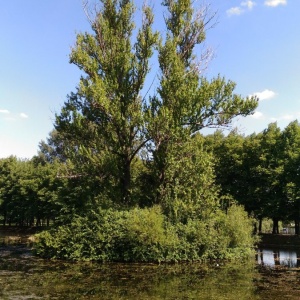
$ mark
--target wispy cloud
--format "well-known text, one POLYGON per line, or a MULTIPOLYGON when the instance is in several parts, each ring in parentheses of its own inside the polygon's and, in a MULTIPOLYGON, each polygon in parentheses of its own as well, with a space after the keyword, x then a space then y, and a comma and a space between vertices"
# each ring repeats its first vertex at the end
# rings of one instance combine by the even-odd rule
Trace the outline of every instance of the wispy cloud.
POLYGON ((251 116, 252 118, 257 119, 264 119, 265 118, 263 114, 264 113, 262 113, 258 111, 257 111, 252 115, 251 116))
POLYGON ((226 11, 228 16, 239 15, 240 15, 245 11, 240 7, 233 7, 231 8, 226 11))
POLYGON ((269 119, 273 122, 278 121, 292 121, 298 118, 296 117, 298 116, 291 114, 285 114, 283 115, 282 115, 278 117, 273 117, 269 119))
POLYGON ((282 116, 281 115, 280 120, 292 120, 296 119, 296 116, 290 114, 286 114, 282 116))
MULTIPOLYGON (((246 0, 242 2, 241 2, 239 6, 232 7, 226 11, 227 15, 230 17, 235 15, 236 16, 242 15, 244 13, 253 9, 257 4, 255 1, 250 0, 246 0)), ((265 6, 274 7, 276 7, 280 5, 287 5, 287 0, 265 0, 264 3, 265 6)))
POLYGON ((252 95, 252 96, 256 96, 258 97, 260 101, 267 100, 273 98, 276 94, 275 92, 268 89, 265 89, 265 90, 261 92, 257 92, 252 95))
POLYGON ((28 115, 24 113, 20 113, 20 117, 26 119, 28 118, 28 115))
POLYGON ((4 114, 8 114, 11 112, 8 110, 4 109, 0 109, 0 113, 4 114))
POLYGON ((280 5, 285 5, 287 4, 287 0, 267 0, 263 3, 267 6, 274 7, 276 7, 280 5))
POLYGON ((5 115, 3 116, 4 120, 9 121, 15 121, 20 118, 23 119, 28 119, 29 117, 26 113, 22 112, 17 114, 18 113, 11 113, 9 110, 5 109, 0 109, 0 114, 1 114, 5 115))
POLYGON ((226 12, 228 16, 239 15, 240 15, 247 11, 248 10, 252 10, 253 8, 256 4, 255 2, 251 0, 249 0, 241 2, 239 6, 233 7, 227 10, 226 12))
POLYGON ((241 3, 241 6, 247 7, 250 11, 256 4, 254 1, 248 0, 249 1, 245 1, 241 3))

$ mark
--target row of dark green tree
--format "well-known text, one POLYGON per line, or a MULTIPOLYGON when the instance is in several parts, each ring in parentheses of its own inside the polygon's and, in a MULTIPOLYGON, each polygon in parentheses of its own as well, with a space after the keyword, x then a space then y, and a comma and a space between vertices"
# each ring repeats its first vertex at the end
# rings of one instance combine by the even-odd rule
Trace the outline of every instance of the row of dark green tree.
POLYGON ((72 204, 70 200, 80 202, 76 200, 79 193, 77 193, 76 184, 73 185, 72 180, 62 177, 59 175, 66 166, 62 164, 57 160, 47 164, 40 152, 40 154, 30 160, 19 159, 13 156, 6 158, 0 160, 0 219, 3 226, 49 226, 55 222, 66 222, 67 216, 71 217, 73 207, 81 208, 72 204))
POLYGON ((286 223, 293 223, 295 226, 295 233, 299 235, 300 205, 300 154, 300 126, 298 121, 292 121, 283 131, 278 127, 276 123, 271 123, 263 132, 245 137, 234 132, 225 137, 222 133, 217 131, 214 135, 207 137, 207 145, 213 152, 216 158, 216 179, 221 188, 223 196, 228 199, 233 198, 245 207, 249 214, 253 214, 259 221, 258 231, 261 231, 261 223, 263 218, 269 218, 273 220, 273 233, 279 233, 278 226, 278 221, 282 221, 286 223))
MULTIPOLYGON (((259 222, 257 230, 261 232, 261 220, 270 217, 273 221, 273 233, 278 233, 278 221, 294 223, 296 234, 299 234, 300 206, 300 181, 299 177, 300 167, 300 124, 296 121, 292 121, 285 129, 281 130, 276 123, 269 124, 268 128, 260 133, 246 136, 233 131, 226 135, 221 131, 217 131, 213 134, 205 136, 199 134, 195 135, 193 139, 200 149, 198 155, 209 159, 204 171, 197 173, 200 177, 208 173, 210 167, 212 182, 215 181, 220 200, 220 205, 226 210, 233 202, 244 206, 249 215, 253 215, 259 222)), ((122 207, 116 197, 110 200, 102 198, 103 186, 99 186, 98 179, 86 174, 79 174, 71 163, 58 153, 61 142, 57 138, 57 132, 53 131, 46 143, 41 141, 39 155, 30 160, 23 160, 11 157, 0 160, 0 212, 3 225, 36 226, 45 225, 49 226, 50 222, 64 223, 74 215, 79 215, 96 206, 108 207, 113 206, 122 207)), ((135 190, 132 194, 134 204, 127 206, 149 207, 158 203, 154 187, 154 179, 144 165, 143 159, 138 159, 134 173, 141 173, 134 179, 135 190)), ((207 189, 213 185, 210 181, 206 187, 202 182, 202 188, 207 189)), ((184 214, 180 208, 177 212, 173 211, 172 215, 184 214)), ((181 172, 185 172, 186 165, 180 166, 181 172)), ((183 186, 179 183, 178 188, 183 186)))

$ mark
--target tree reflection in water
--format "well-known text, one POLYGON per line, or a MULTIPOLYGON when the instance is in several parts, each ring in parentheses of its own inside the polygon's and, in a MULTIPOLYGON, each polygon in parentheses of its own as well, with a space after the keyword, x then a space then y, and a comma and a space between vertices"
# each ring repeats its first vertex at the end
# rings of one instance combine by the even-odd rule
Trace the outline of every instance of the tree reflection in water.
POLYGON ((192 263, 168 265, 144 264, 119 264, 75 263, 60 261, 49 261, 32 256, 30 250, 24 246, 1 246, 0 251, 0 299, 74 299, 129 300, 133 299, 156 300, 162 299, 166 300, 195 299, 229 300, 233 299, 246 300, 256 300, 260 299, 267 300, 300 299, 299 275, 297 270, 293 270, 284 266, 274 266, 277 264, 294 266, 298 263, 296 251, 283 251, 263 250, 257 253, 257 260, 260 264, 255 264, 254 258, 248 261, 233 263, 212 262, 211 264, 204 264, 192 263))
POLYGON ((213 262, 209 264, 189 263, 168 265, 148 264, 114 264, 82 263, 43 260, 33 256, 23 247, 0 247, 0 299, 83 299, 120 300, 143 299, 147 300, 204 299, 222 300, 231 299, 247 300, 260 299, 256 294, 256 287, 253 280, 259 276, 253 260, 236 263, 213 262))
POLYGON ((265 266, 271 267, 278 266, 283 266, 291 268, 299 268, 300 266, 300 250, 280 249, 258 249, 256 256, 256 260, 258 264, 265 266))

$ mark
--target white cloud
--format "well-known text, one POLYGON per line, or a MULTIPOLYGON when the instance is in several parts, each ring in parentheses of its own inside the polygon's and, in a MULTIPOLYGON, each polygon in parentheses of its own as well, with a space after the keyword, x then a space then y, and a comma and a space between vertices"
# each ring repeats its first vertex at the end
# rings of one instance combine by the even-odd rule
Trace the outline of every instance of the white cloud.
POLYGON ((23 118, 28 118, 28 115, 24 113, 20 113, 20 117, 23 118))
POLYGON ((253 1, 249 0, 247 1, 245 1, 241 3, 241 6, 245 6, 250 10, 257 4, 253 1))
POLYGON ((252 118, 257 119, 264 119, 264 117, 263 113, 262 113, 258 111, 257 111, 252 115, 251 116, 252 118))
POLYGON ((228 16, 239 15, 240 15, 246 11, 247 10, 252 10, 252 8, 257 4, 253 1, 251 0, 247 0, 240 3, 240 6, 233 7, 229 9, 226 11, 228 16))
POLYGON ((281 5, 285 5, 287 4, 287 0, 266 0, 264 4, 267 6, 274 7, 281 5))
POLYGON ((287 114, 282 116, 279 118, 282 120, 294 120, 296 117, 293 115, 287 114))
POLYGON ((281 121, 281 120, 288 121, 294 120, 297 118, 293 115, 292 115, 287 114, 283 115, 277 118, 276 120, 281 121))
POLYGON ((7 114, 11 113, 7 110, 5 109, 4 109, 0 109, 0 113, 7 114))
POLYGON ((284 114, 286 115, 282 115, 276 118, 272 117, 274 118, 270 118, 270 120, 274 122, 277 121, 291 121, 296 119, 298 118, 294 115, 290 114, 284 114))
POLYGON ((240 7, 233 7, 231 8, 226 11, 228 16, 239 15, 240 15, 245 11, 240 7))
POLYGON ((260 101, 265 100, 267 100, 273 98, 276 94, 275 92, 268 89, 265 89, 265 90, 261 92, 257 92, 253 94, 253 96, 257 96, 258 97, 260 101))

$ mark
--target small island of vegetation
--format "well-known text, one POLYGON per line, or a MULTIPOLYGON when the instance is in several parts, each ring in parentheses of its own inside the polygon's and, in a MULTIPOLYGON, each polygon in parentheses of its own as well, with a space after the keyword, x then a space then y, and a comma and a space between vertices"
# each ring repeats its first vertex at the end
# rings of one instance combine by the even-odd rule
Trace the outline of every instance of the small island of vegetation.
POLYGON ((195 11, 190 0, 164 0, 162 6, 166 9, 165 26, 158 32, 153 30, 154 17, 151 8, 144 4, 138 29, 133 20, 137 19, 133 0, 103 0, 98 10, 93 15, 86 10, 91 26, 91 32, 79 33, 69 59, 83 72, 76 90, 69 95, 60 112, 56 116, 54 128, 46 142, 41 142, 39 154, 30 160, 22 160, 12 157, 0 160, 0 212, 3 225, 46 226, 51 229, 38 233, 35 252, 42 257, 59 259, 131 262, 170 262, 244 258, 252 253, 256 238, 254 234, 256 221, 267 217, 273 219, 275 233, 280 220, 294 220, 299 234, 299 202, 295 164, 299 160, 300 126, 295 120, 282 133, 275 123, 261 133, 245 137, 233 131, 226 137, 221 131, 205 136, 200 132, 206 128, 227 128, 235 117, 253 114, 259 100, 255 97, 243 97, 234 93, 235 83, 219 76, 209 80, 202 75, 201 69, 209 53, 198 55, 213 17, 206 7, 195 11), (155 59, 158 70, 154 75, 150 67, 155 59), (148 88, 149 78, 157 78, 152 86, 148 88))

